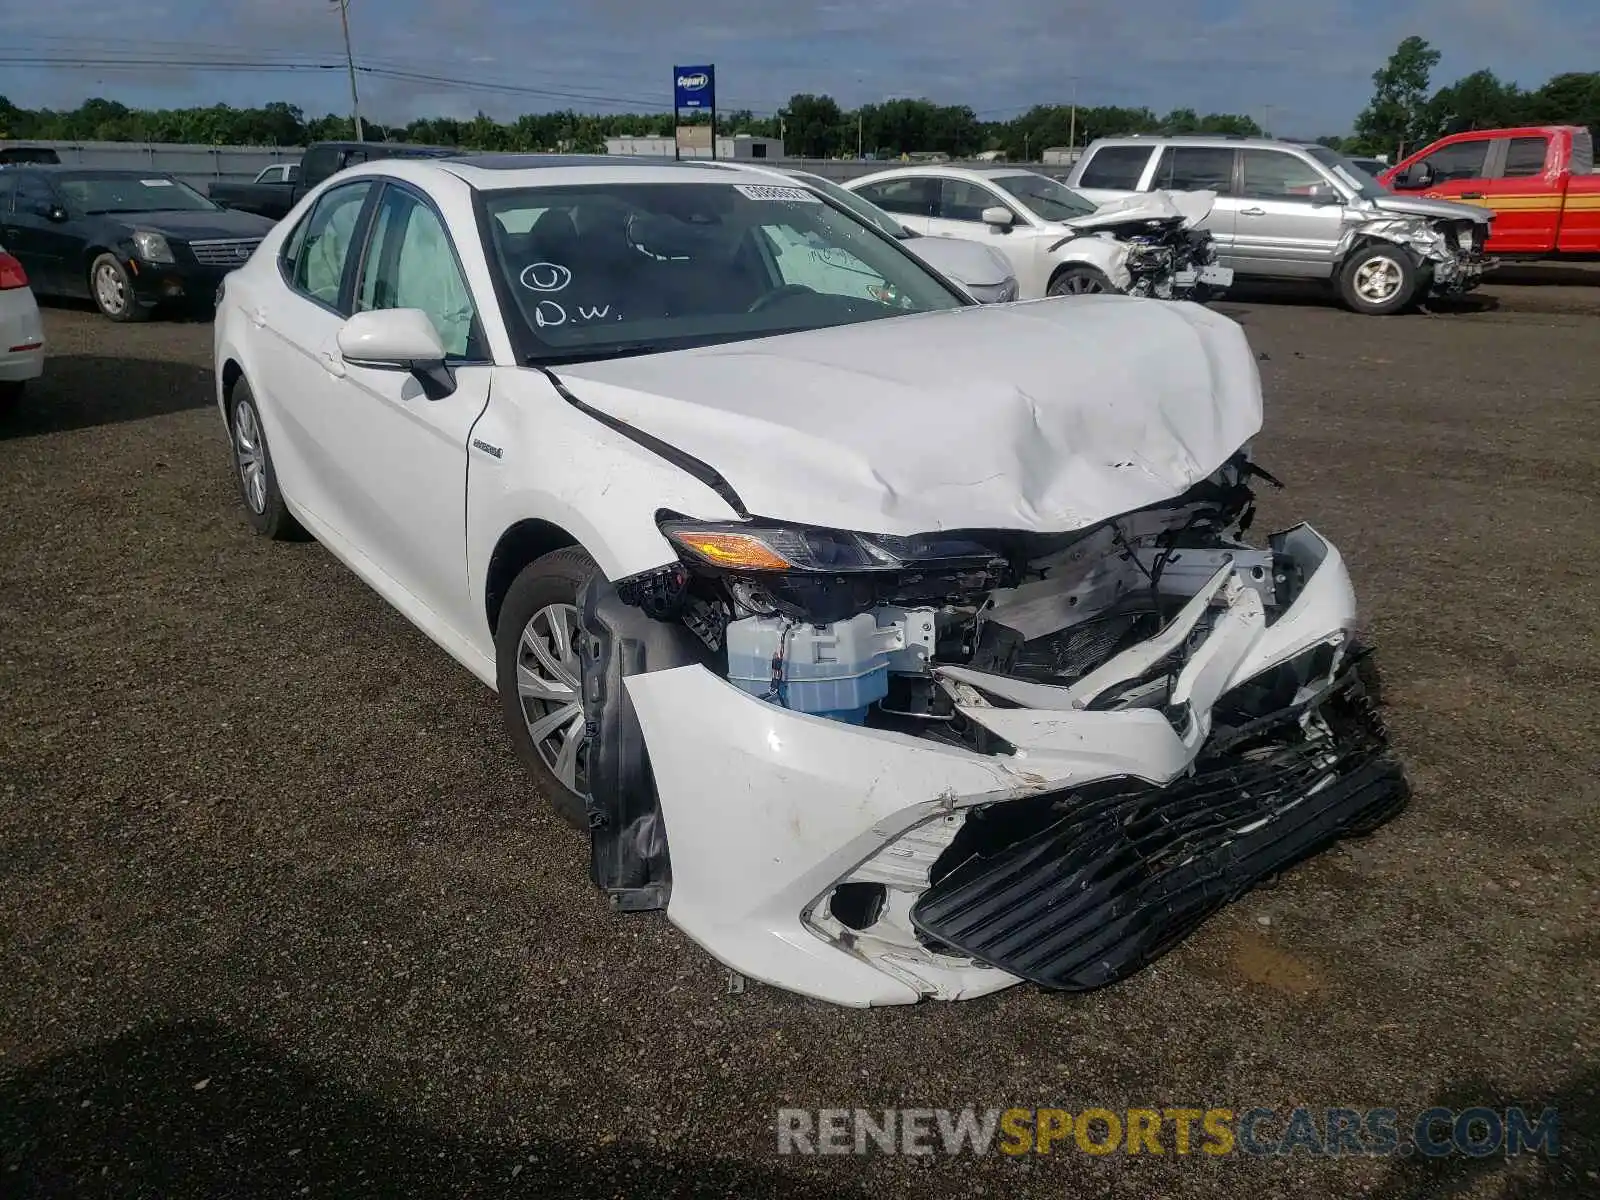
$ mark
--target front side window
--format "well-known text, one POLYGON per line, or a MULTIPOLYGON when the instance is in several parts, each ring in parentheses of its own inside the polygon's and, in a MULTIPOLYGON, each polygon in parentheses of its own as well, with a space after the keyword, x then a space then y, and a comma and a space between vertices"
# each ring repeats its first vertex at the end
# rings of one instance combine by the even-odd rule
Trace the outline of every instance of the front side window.
POLYGON ((1234 151, 1230 148, 1170 146, 1163 150, 1152 187, 1162 190, 1189 191, 1213 191, 1223 194, 1231 194, 1234 151))
POLYGON ((926 176, 883 181, 863 186, 857 190, 869 202, 890 213, 924 217, 933 216, 937 202, 938 180, 926 176))
POLYGON ((940 185, 938 215, 941 219, 981 223, 984 210, 993 207, 1009 207, 1002 198, 988 188, 968 180, 958 179, 943 179, 940 185))
POLYGON ((1487 139, 1453 143, 1429 153, 1425 160, 1433 169, 1435 184, 1483 178, 1487 154, 1490 144, 1487 139))
POLYGON ((1025 208, 1041 219, 1048 221, 1066 221, 1094 213, 1099 206, 1058 181, 1040 174, 1027 172, 990 177, 994 184, 1012 196, 1025 208))
POLYGON ((1503 173, 1504 177, 1534 177, 1543 175, 1547 152, 1548 138, 1535 136, 1531 137, 1517 137, 1509 139, 1503 173))
POLYGON ((390 186, 379 204, 356 296, 356 311, 383 309, 416 308, 427 314, 450 358, 483 358, 473 345, 475 309, 451 242, 438 215, 410 191, 390 186))
POLYGON ((1292 154, 1276 150, 1246 149, 1241 152, 1242 166, 1241 195, 1248 198, 1282 200, 1310 200, 1337 196, 1336 189, 1316 167, 1292 154))
POLYGON ((964 306, 969 303, 894 242, 804 187, 763 182, 717 184, 699 183, 599 184, 490 192, 485 202, 491 243, 486 249, 491 268, 500 274, 512 304, 506 314, 533 362, 582 359, 720 343, 964 306))
POLYGON ((1101 189, 1136 190, 1151 155, 1151 146, 1109 146, 1100 148, 1090 158, 1077 182, 1080 187, 1101 189))
POLYGON ((372 184, 366 180, 331 189, 322 196, 291 239, 285 262, 292 265, 291 281, 295 289, 328 306, 338 308, 345 267, 353 248, 357 224, 372 184))
POLYGON ((72 174, 58 177, 58 187, 72 208, 86 215, 116 214, 174 210, 193 211, 216 211, 219 207, 189 186, 169 176, 132 174, 95 176, 72 174))

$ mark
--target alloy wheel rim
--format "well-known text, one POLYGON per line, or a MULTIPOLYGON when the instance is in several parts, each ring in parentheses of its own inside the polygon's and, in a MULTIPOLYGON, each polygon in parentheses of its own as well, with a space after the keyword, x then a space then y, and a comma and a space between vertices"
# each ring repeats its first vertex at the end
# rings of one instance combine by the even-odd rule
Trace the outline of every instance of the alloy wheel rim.
POLYGON ((1379 304, 1389 301, 1399 292, 1402 281, 1402 274, 1398 263, 1387 257, 1378 257, 1367 261, 1358 268, 1356 276, 1356 290, 1361 297, 1369 302, 1379 304))
POLYGON ((1100 282, 1092 277, 1083 275, 1077 275, 1068 278, 1065 282, 1065 293, 1070 294, 1099 294, 1103 289, 1100 282))
POLYGON ((578 654, 579 620, 576 606, 557 602, 536 611, 524 627, 519 642, 516 669, 516 687, 529 735, 545 767, 566 787, 581 797, 587 794, 587 734, 581 700, 581 667, 578 654))
POLYGON ((252 406, 247 402, 241 401, 236 408, 234 423, 234 441, 246 502, 257 515, 264 513, 266 505, 266 483, 265 462, 259 429, 252 406))
POLYGON ((95 287, 97 299, 103 309, 110 313, 121 313, 126 303, 126 291, 124 283, 118 271, 108 263, 97 267, 95 275, 95 287))

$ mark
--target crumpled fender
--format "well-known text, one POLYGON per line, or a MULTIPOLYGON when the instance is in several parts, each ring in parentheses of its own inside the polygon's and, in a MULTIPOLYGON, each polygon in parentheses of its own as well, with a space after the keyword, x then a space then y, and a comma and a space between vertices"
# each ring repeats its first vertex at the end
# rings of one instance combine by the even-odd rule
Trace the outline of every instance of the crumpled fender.
POLYGON ((1117 289, 1125 291, 1131 284, 1132 277, 1127 265, 1131 245, 1104 234, 1088 234, 1064 239, 1052 247, 1050 254, 1052 262, 1058 265, 1080 263, 1094 267, 1103 273, 1117 289))
POLYGON ((1359 239, 1369 237, 1386 240, 1411 250, 1421 258, 1443 262, 1452 256, 1442 233, 1435 229, 1428 218, 1346 210, 1346 229, 1339 242, 1336 254, 1341 259, 1353 249, 1359 239))

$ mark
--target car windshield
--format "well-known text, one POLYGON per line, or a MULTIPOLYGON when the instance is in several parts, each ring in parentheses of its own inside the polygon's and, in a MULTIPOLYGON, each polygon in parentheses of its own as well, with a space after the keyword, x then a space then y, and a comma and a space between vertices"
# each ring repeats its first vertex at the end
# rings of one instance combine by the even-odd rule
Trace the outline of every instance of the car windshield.
POLYGON ((132 174, 95 176, 81 175, 57 176, 57 186, 73 206, 88 215, 175 210, 215 210, 219 207, 195 190, 172 177, 158 174, 132 174))
POLYGON ((879 228, 891 237, 903 239, 914 235, 887 213, 858 195, 827 179, 805 172, 792 171, 786 173, 821 191, 842 206, 879 228))
POLYGON ((1350 159, 1326 147, 1320 146, 1310 146, 1305 149, 1315 160, 1330 170, 1343 182, 1363 198, 1371 199, 1386 195, 1386 189, 1369 173, 1350 159))
POLYGON ((1063 221, 1088 215, 1096 211, 1098 205, 1057 181, 1046 176, 1031 172, 991 176, 992 182, 1008 192, 1033 214, 1044 220, 1063 221))
POLYGON ((972 302, 953 291, 892 240, 808 189, 751 178, 749 182, 596 184, 487 192, 490 261, 501 274, 514 301, 507 318, 525 334, 532 362, 571 361, 685 348, 960 307, 972 302))

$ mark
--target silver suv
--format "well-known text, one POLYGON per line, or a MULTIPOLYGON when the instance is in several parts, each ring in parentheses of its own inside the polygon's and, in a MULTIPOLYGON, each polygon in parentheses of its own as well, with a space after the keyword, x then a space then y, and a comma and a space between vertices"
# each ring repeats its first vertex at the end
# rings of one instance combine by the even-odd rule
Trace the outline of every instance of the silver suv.
POLYGON ((1492 214, 1480 207, 1392 194, 1348 158, 1322 146, 1234 136, 1134 136, 1095 140, 1070 172, 1069 187, 1098 202, 1152 190, 1217 192, 1217 201, 1201 227, 1213 233, 1221 265, 1232 267, 1237 278, 1328 279, 1349 308, 1369 314, 1392 314, 1431 294, 1459 293, 1477 286, 1483 273, 1496 264, 1483 254, 1492 214))

